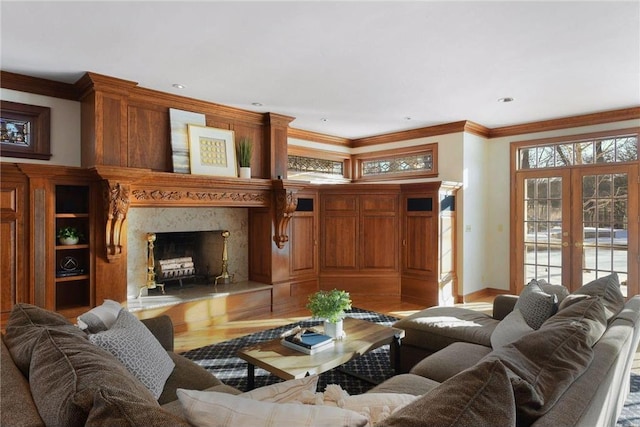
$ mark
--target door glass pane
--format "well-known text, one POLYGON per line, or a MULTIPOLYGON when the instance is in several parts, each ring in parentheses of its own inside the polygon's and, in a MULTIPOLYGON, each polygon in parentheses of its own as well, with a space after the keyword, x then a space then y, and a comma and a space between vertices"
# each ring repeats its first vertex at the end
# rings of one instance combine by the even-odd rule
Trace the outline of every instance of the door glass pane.
MULTIPOLYGON (((586 283, 597 278, 605 276, 614 272, 618 273, 623 292, 626 296, 626 283, 628 264, 628 217, 627 213, 628 201, 628 174, 601 174, 584 176, 582 180, 583 231, 582 254, 582 283, 586 283)), ((602 153, 608 152, 609 146, 605 147, 603 142, 602 153)))
MULTIPOLYGON (((533 279, 544 279, 552 283, 560 284, 562 271, 562 180, 559 176, 549 178, 532 178, 524 180, 524 187, 527 191, 523 201, 526 214, 526 220, 524 224, 524 261, 525 283, 533 279)), ((544 152, 548 156, 553 156, 553 152, 544 152)))

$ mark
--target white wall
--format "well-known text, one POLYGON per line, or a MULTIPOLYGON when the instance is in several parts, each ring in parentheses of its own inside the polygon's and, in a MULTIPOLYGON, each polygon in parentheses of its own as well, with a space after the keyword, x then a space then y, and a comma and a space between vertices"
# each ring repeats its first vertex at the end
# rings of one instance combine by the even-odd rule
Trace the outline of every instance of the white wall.
POLYGON ((27 93, 6 89, 0 89, 0 99, 20 103, 47 107, 51 107, 50 140, 50 144, 52 156, 50 160, 37 160, 8 157, 0 157, 1 161, 16 163, 35 163, 79 167, 81 163, 81 106, 80 102, 27 93))

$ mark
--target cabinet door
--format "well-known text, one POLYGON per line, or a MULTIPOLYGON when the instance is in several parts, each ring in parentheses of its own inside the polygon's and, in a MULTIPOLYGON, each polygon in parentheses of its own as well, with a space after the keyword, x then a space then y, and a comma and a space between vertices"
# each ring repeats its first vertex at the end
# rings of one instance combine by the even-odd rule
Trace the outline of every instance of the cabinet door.
POLYGON ((298 196, 298 206, 292 217, 290 224, 290 242, 291 246, 290 259, 290 272, 292 277, 298 277, 304 275, 317 275, 317 224, 316 201, 315 196, 298 196))
POLYGON ((323 238, 322 268, 328 270, 354 270, 358 268, 358 243, 359 227, 357 203, 357 197, 353 195, 327 195, 322 198, 323 208, 322 234, 323 238))
POLYGON ((360 203, 361 219, 360 223, 361 231, 361 240, 359 246, 361 250, 360 270, 376 270, 397 271, 399 259, 398 252, 398 216, 397 212, 398 198, 394 195, 378 195, 374 196, 360 196, 360 203))
POLYGON ((1 322, 3 328, 13 306, 18 302, 32 302, 29 290, 29 279, 26 274, 27 246, 25 227, 26 185, 26 181, 11 181, 4 173, 0 185, 0 233, 2 237, 2 243, 0 247, 0 256, 2 260, 0 264, 0 300, 1 322))

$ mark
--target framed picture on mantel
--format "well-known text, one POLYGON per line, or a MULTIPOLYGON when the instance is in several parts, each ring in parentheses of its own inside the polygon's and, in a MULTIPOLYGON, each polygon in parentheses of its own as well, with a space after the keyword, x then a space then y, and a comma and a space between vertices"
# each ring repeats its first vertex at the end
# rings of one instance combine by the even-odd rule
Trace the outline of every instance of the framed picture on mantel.
POLYGON ((50 108, 25 104, 2 100, 0 106, 0 156, 47 160, 51 159, 50 142, 50 108))
POLYGON ((190 124, 188 125, 189 143, 189 153, 191 174, 196 174, 237 177, 237 167, 235 155, 234 131, 190 124))

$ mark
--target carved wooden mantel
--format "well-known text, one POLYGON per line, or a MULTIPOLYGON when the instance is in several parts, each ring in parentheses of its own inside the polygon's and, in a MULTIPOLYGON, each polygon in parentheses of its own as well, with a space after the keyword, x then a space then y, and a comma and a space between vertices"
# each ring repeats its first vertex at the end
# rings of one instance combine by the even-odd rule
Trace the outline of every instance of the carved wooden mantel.
POLYGON ((283 248, 288 239, 286 231, 291 216, 297 205, 296 192, 309 183, 292 181, 257 179, 245 179, 159 172, 146 169, 142 169, 106 166, 98 166, 93 169, 103 182, 104 187, 106 248, 107 258, 110 262, 118 259, 123 252, 121 238, 129 207, 256 207, 269 208, 275 199, 276 224, 274 240, 279 248, 283 248))

